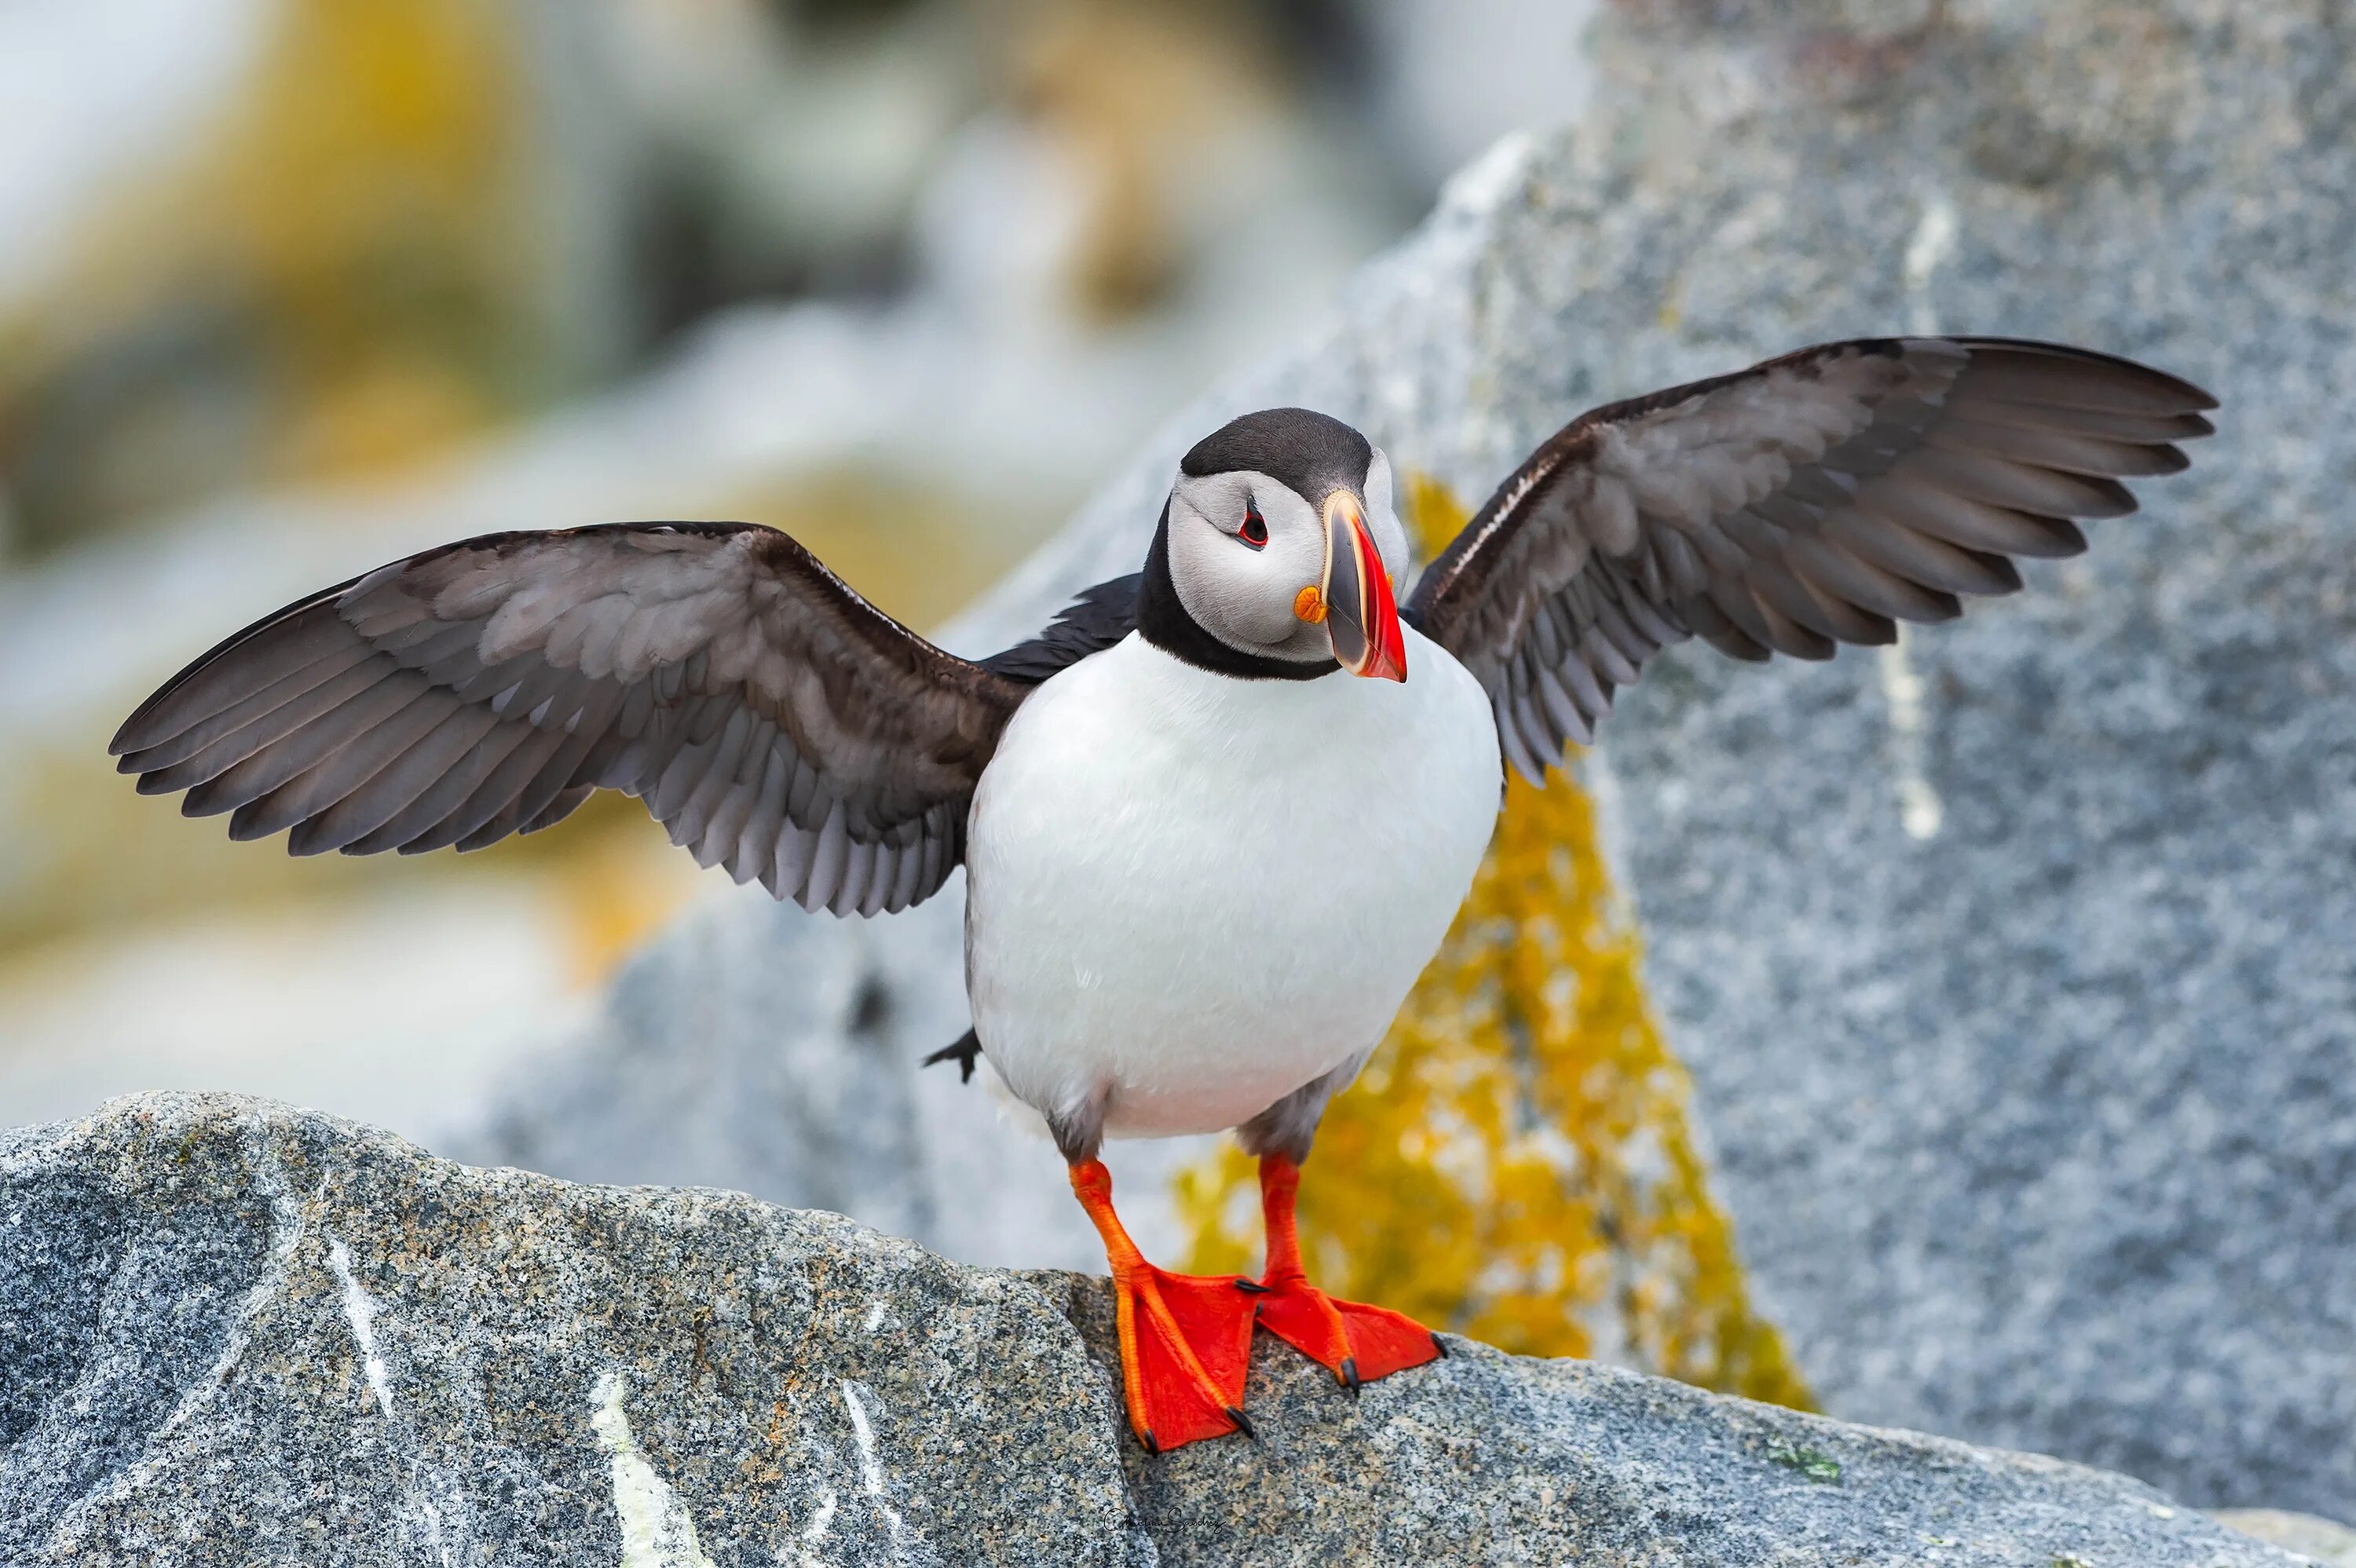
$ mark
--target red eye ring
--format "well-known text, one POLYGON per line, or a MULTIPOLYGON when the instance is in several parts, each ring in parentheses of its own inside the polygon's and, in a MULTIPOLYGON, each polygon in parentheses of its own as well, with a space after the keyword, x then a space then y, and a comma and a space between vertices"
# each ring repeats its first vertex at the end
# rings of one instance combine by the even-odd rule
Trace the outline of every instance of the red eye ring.
POLYGON ((1265 521, 1255 506, 1248 506, 1247 515, 1237 537, 1249 547, 1258 549, 1264 548, 1269 537, 1265 521))

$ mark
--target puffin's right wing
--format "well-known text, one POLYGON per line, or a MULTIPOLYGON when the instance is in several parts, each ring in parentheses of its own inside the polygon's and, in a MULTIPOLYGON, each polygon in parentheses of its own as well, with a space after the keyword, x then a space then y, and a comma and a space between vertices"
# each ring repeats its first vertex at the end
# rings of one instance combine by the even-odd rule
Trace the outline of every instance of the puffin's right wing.
POLYGON ((469 849, 559 821, 599 786, 635 794, 697 858, 812 909, 866 913, 899 910, 933 893, 961 860, 968 802, 1004 726, 1032 684, 949 655, 869 605, 787 534, 750 525, 682 522, 487 536, 410 557, 284 608, 199 658, 140 707, 111 745, 145 794, 187 790, 187 816, 232 812, 230 836, 247 840, 291 828, 290 852, 469 849))
POLYGON ((1405 613, 1476 676, 1490 695, 1505 755, 1535 783, 1569 740, 1587 744, 1613 697, 1660 649, 1696 635, 1737 658, 1829 658, 1837 645, 1892 642, 1897 621, 1942 621, 1960 613, 1959 594, 2005 594, 2021 586, 2012 557, 2066 557, 2086 548, 2073 519, 2121 517, 2136 507, 2119 478, 2177 473, 2188 461, 2173 443, 2209 434, 2212 398, 2180 379, 2119 358, 2045 343, 1963 337, 1862 340, 1817 346, 1728 375, 1594 410, 1557 432, 1514 474, 1420 578, 1405 613))

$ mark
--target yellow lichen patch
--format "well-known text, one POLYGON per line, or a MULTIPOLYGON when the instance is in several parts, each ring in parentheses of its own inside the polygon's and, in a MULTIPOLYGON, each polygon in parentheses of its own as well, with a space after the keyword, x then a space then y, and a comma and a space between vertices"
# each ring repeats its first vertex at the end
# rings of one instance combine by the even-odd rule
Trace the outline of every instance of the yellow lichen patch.
MULTIPOLYGON (((1600 849, 1592 805, 1575 779, 1560 775, 1543 792, 1514 779, 1488 855, 1456 923, 1359 1083, 1330 1107, 1300 1198, 1301 1230, 1312 1277, 1338 1295, 1392 1306, 1429 1323, 1525 1354, 1606 1355, 1691 1382, 1804 1408, 1809 1396, 1775 1329, 1751 1309, 1727 1217, 1713 1200, 1687 1121, 1688 1082, 1651 1017, 1642 987, 1639 940, 1615 899, 1600 849)), ((1196 1235, 1191 1267, 1217 1273, 1247 1267, 1258 1250, 1253 1164, 1232 1147, 1180 1177, 1179 1201, 1196 1235)), ((1462 526, 1463 513, 1437 484, 1417 478, 1408 485, 1410 526, 1435 548, 1462 526)))

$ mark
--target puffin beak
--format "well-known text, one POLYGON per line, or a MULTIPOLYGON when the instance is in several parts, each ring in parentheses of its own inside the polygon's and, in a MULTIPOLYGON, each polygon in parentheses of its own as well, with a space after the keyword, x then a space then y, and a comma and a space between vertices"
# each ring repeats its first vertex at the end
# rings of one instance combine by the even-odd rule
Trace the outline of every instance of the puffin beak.
POLYGON ((1407 677, 1404 644, 1391 582, 1366 528, 1360 500, 1347 490, 1336 490, 1323 507, 1325 533, 1324 569, 1319 594, 1335 659, 1352 674, 1404 682, 1407 677))

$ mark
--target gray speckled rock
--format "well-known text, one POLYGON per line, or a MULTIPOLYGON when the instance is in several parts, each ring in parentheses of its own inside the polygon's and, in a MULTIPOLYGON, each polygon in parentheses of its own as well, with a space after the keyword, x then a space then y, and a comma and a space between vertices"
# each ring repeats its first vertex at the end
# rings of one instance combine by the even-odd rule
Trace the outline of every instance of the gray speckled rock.
POLYGON ((968 1269, 842 1221, 701 1189, 602 1189, 452 1164, 357 1125, 241 1097, 159 1095, 118 1101, 82 1123, 0 1135, 0 1550, 7 1563, 618 1564, 638 1568, 772 1563, 1249 1563, 1555 1562, 1625 1565, 2098 1563, 2147 1568, 2260 1568, 2296 1561, 2127 1480, 2051 1460, 1826 1422, 1590 1365, 1521 1360, 1475 1347, 1348 1398, 1321 1371, 1262 1339, 1251 1399, 1264 1439, 1206 1444, 1153 1461, 1120 1435, 1102 1282, 968 1269))
MULTIPOLYGON (((2158 0, 2148 5, 1956 0, 1942 6, 1717 0, 1620 8, 1601 30, 1596 104, 1572 132, 1500 150, 1460 179, 1439 214, 1288 352, 1187 412, 955 641, 979 650, 1028 628, 1070 588, 1133 566, 1185 443, 1234 411, 1283 400, 1327 407, 1472 500, 1558 421, 1581 409, 1834 336, 1944 328, 2056 337, 2147 357, 2221 394, 2221 435, 2081 561, 2029 567, 2030 592, 1910 639, 1903 655, 1757 670, 1681 652, 1626 699, 1591 766, 1622 880, 1644 917, 1655 1003, 1697 1081, 1697 1106, 1757 1292, 1831 1411, 2127 1468, 2204 1503, 2264 1501, 2356 1517, 2356 34, 2323 0, 2158 0)), ((980 1099, 905 1065, 962 1028, 953 902, 847 935, 744 901, 669 941, 625 985, 616 1023, 593 1049, 518 1095, 499 1135, 467 1147, 569 1173, 720 1180, 872 1217, 967 1258, 1084 1263, 1093 1254, 1052 1159, 1003 1140, 980 1099), (865 1187, 788 1152, 806 1072, 843 1056, 851 953, 882 998, 862 1089, 906 1154, 865 1187)), ((1119 1168, 1146 1234, 1157 1225, 1136 1165, 1119 1168)))
POLYGON ((2147 486, 2147 516, 2098 528, 2088 557, 2029 571, 2029 592, 1910 639, 1903 655, 1751 671, 1688 653, 1631 693, 1605 741, 1612 837, 1646 932, 1654 1000, 1687 1065, 1762 1308, 1781 1325, 1826 1408, 1847 1417, 2049 1451, 2132 1472, 2204 1503, 2263 1500, 2345 1518, 2356 1512, 2356 507, 2348 389, 2356 387, 2356 40, 2344 8, 2277 0, 2179 0, 2141 6, 1954 5, 1942 30, 1826 35, 1822 15, 1751 26, 1733 41, 1691 35, 1622 40, 1626 70, 1653 73, 1590 170, 1538 168, 1494 246, 1500 275, 1485 321, 1546 324, 1483 338, 1502 418, 1519 438, 1550 420, 1549 379, 1568 400, 1667 381, 1771 347, 1883 325, 1991 330, 2098 345, 2171 367, 2221 396, 2220 432, 2182 479, 2147 486))
POLYGON ((2282 1509, 2218 1509, 2213 1516, 2231 1529, 2281 1547, 2326 1568, 2356 1568, 2356 1529, 2307 1514, 2282 1509))
POLYGON ((701 1564, 792 1561, 805 1542, 827 1562, 929 1561, 925 1543, 966 1543, 983 1559, 1107 1563, 1151 1560, 1127 1520, 1114 1440, 1114 1403, 1052 1296, 1019 1278, 961 1268, 831 1215, 785 1211, 720 1191, 601 1189, 441 1162, 385 1134, 242 1097, 158 1095, 114 1102, 89 1121, 0 1137, 0 1562, 701 1564))

